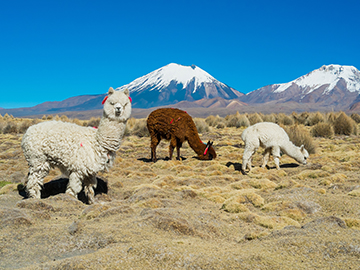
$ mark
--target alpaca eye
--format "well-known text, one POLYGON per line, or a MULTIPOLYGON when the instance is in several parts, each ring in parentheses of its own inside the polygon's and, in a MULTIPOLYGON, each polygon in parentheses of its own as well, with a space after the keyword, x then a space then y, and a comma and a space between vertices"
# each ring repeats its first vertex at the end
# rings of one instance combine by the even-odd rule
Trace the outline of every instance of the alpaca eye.
POLYGON ((110 102, 111 105, 115 105, 115 103, 114 102, 110 102))

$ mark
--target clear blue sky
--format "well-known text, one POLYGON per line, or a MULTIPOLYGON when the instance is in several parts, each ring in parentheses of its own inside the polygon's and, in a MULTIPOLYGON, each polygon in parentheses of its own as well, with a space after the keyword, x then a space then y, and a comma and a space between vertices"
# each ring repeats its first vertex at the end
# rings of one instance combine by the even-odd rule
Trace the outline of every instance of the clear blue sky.
POLYGON ((179 1, 163 0, 144 1, 134 0, 124 1, 32 0, 12 0, 0 2, 0 92, 0 107, 9 108, 32 106, 47 101, 60 101, 73 96, 105 93, 109 87, 119 87, 156 69, 171 63, 199 66, 217 79, 241 92, 246 93, 266 85, 291 81, 325 64, 352 65, 360 69, 360 41, 359 26, 360 0, 333 1, 329 0, 294 1, 243 0, 200 0, 179 1))

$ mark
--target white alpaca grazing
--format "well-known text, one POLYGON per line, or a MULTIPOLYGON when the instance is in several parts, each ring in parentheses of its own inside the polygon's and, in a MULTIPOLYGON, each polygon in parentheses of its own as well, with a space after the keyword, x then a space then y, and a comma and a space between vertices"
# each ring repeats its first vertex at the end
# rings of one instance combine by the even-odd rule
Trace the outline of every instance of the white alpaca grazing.
POLYGON ((110 88, 108 92, 108 96, 103 101, 104 106, 103 113, 98 129, 90 127, 83 127, 75 124, 56 121, 49 121, 40 123, 30 127, 24 135, 21 144, 24 154, 29 166, 29 171, 26 186, 26 190, 29 197, 37 198, 41 197, 41 188, 44 178, 48 175, 49 171, 52 167, 58 167, 65 176, 69 177, 69 183, 66 190, 66 193, 76 197, 83 187, 86 195, 90 204, 94 203, 94 188, 97 184, 96 175, 99 171, 103 171, 111 167, 116 156, 116 152, 119 148, 125 131, 126 123, 130 116, 131 112, 131 102, 128 90, 122 91, 116 91, 110 88))
POLYGON ((243 156, 242 169, 244 171, 248 168, 250 172, 251 168, 251 158, 252 156, 260 146, 266 149, 263 154, 263 162, 262 167, 264 168, 267 164, 270 154, 273 155, 275 164, 277 169, 280 169, 279 165, 280 151, 288 155, 293 158, 298 162, 305 165, 306 161, 309 156, 308 152, 303 145, 300 147, 295 146, 289 139, 288 134, 278 125, 274 123, 268 122, 261 122, 251 126, 244 130, 241 136, 242 139, 245 143, 245 148, 243 156))

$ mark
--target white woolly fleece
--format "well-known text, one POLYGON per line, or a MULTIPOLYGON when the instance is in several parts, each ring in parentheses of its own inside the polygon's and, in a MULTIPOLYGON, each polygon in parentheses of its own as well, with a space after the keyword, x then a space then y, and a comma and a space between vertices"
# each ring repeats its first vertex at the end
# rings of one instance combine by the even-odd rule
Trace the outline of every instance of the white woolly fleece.
MULTIPOLYGON (((119 148, 125 131, 127 121, 131 114, 131 105, 128 91, 115 91, 110 87, 107 100, 104 105, 103 115, 98 129, 90 127, 83 127, 75 124, 56 121, 51 121, 40 123, 29 128, 23 137, 21 145, 26 159, 29 165, 29 173, 27 185, 27 190, 30 197, 35 197, 40 198, 40 190, 43 183, 43 179, 48 173, 51 167, 58 167, 64 175, 69 176, 69 184, 66 192, 75 196, 81 191, 82 186, 86 187, 90 195, 94 193, 92 187, 96 185, 96 173, 102 171, 111 167, 116 156, 116 152, 119 148)), ((94 199, 89 197, 89 201, 94 199)))
MULTIPOLYGON (((260 146, 266 149, 265 154, 268 150, 268 154, 273 154, 275 161, 278 169, 278 160, 280 157, 280 150, 286 154, 293 158, 300 163, 305 164, 309 154, 303 146, 299 147, 295 146, 290 140, 288 135, 283 128, 276 124, 271 122, 261 122, 251 126, 244 130, 241 136, 242 139, 245 143, 245 148, 243 158, 243 167, 245 168, 248 163, 252 164, 251 163, 251 157, 260 146)), ((267 160, 263 163, 266 165, 267 160)))

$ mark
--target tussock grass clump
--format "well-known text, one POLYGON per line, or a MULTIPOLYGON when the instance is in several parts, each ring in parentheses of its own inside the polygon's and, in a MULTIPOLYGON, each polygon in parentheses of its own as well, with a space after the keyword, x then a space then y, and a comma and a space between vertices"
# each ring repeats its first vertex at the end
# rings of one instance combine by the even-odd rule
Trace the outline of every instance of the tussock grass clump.
POLYGON ((312 127, 311 132, 312 136, 317 137, 319 137, 330 138, 334 136, 334 131, 333 126, 329 123, 322 122, 318 123, 312 127))
POLYGON ((8 114, 7 112, 3 117, 3 120, 8 121, 9 119, 13 119, 14 117, 13 116, 8 114))
POLYGON ((335 112, 330 112, 326 114, 326 122, 328 122, 332 124, 334 124, 338 116, 335 112))
POLYGON ((219 115, 215 116, 213 115, 208 116, 205 120, 205 121, 209 126, 214 127, 218 127, 219 125, 222 126, 223 129, 224 125, 224 120, 225 122, 224 118, 220 117, 219 115))
POLYGON ((276 117, 276 123, 280 124, 281 125, 288 125, 286 126, 293 125, 294 123, 294 122, 293 118, 289 116, 284 114, 285 113, 279 113, 276 117))
POLYGON ((247 117, 250 123, 250 125, 253 125, 260 122, 263 122, 263 120, 259 114, 257 113, 252 113, 254 114, 249 114, 247 117))
POLYGON ((276 123, 276 115, 274 114, 270 114, 266 115, 262 115, 262 118, 264 122, 271 122, 276 123))
POLYGON ((89 121, 88 122, 84 122, 85 125, 87 126, 94 127, 98 127, 100 122, 100 117, 94 118, 96 117, 91 117, 89 121))
POLYGON ((334 130, 335 134, 342 135, 353 135, 351 134, 357 135, 357 127, 356 123, 352 118, 348 116, 343 112, 341 112, 339 116, 336 119, 334 123, 334 130))
POLYGON ((229 115, 225 117, 226 122, 226 126, 229 127, 234 127, 238 128, 241 127, 246 127, 250 126, 250 122, 246 115, 242 114, 241 115, 238 111, 235 115, 229 115))
POLYGON ((316 149, 315 145, 312 138, 310 134, 303 126, 299 125, 295 125, 288 127, 284 127, 284 128, 287 133, 289 137, 291 142, 292 142, 297 146, 299 146, 304 145, 305 149, 310 153, 308 154, 314 154, 316 149))
POLYGON ((355 189, 349 192, 348 195, 355 197, 360 197, 360 188, 356 189, 355 189))
POLYGON ((359 124, 360 122, 360 115, 356 113, 352 113, 350 117, 357 123, 359 124))
POLYGON ((146 137, 150 136, 147 126, 147 124, 146 119, 137 119, 131 130, 129 132, 130 135, 135 135, 139 137, 146 137))
POLYGON ((32 125, 34 124, 30 121, 26 120, 27 121, 23 121, 22 124, 21 122, 18 128, 18 132, 24 134, 31 125, 32 125))
POLYGON ((345 218, 344 220, 347 226, 350 228, 358 229, 359 231, 360 227, 360 219, 349 218, 345 218))
POLYGON ((80 120, 76 118, 74 119, 72 119, 71 122, 80 126, 82 126, 83 122, 80 120))
POLYGON ((12 122, 8 122, 4 128, 3 127, 2 133, 5 134, 14 134, 18 133, 18 128, 16 123, 12 122))
POLYGON ((314 113, 312 113, 309 115, 307 124, 310 126, 313 126, 317 124, 325 121, 325 117, 322 113, 318 112, 314 113))
POLYGON ((209 127, 207 123, 204 120, 200 118, 193 118, 193 120, 197 129, 198 133, 202 133, 207 132, 209 131, 209 127))
POLYGON ((294 112, 292 113, 292 117, 294 120, 296 125, 297 124, 307 125, 309 115, 311 115, 307 112, 304 112, 300 114, 298 114, 294 112))

